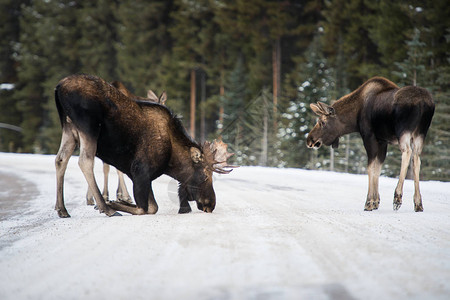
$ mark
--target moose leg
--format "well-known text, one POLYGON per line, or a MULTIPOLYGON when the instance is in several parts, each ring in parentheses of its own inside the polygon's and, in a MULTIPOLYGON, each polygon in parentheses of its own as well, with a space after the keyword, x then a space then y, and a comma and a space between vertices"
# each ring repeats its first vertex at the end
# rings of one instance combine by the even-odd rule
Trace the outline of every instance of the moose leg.
POLYGON ((395 190, 393 205, 393 210, 397 210, 401 207, 402 203, 402 199, 403 187, 407 172, 411 157, 412 152, 410 144, 411 138, 411 134, 404 134, 400 139, 399 147, 402 153, 402 158, 401 167, 398 184, 395 190))
POLYGON ((421 164, 420 155, 422 150, 423 144, 423 139, 421 138, 416 138, 418 139, 414 139, 413 146, 414 144, 413 155, 413 164, 414 184, 415 188, 414 195, 414 208, 415 212, 422 212, 423 210, 422 199, 420 192, 419 186, 420 176, 420 168, 421 164))
POLYGON ((118 179, 118 186, 116 194, 117 200, 123 202, 130 203, 131 205, 132 201, 132 200, 128 192, 125 182, 124 176, 122 172, 118 170, 117 169, 118 179))
MULTIPOLYGON (((106 201, 109 200, 108 183, 108 178, 110 167, 108 164, 104 163, 103 163, 104 183, 103 191, 102 195, 103 197, 106 201)), ((87 205, 93 205, 95 204, 94 200, 94 196, 90 189, 88 188, 86 196, 86 201, 87 205)))
POLYGON ((370 211, 378 209, 380 201, 380 198, 378 190, 378 186, 379 178, 381 171, 381 167, 382 165, 380 161, 376 158, 369 163, 368 168, 369 185, 367 197, 364 210, 366 211, 370 211))
POLYGON ((379 177, 381 172, 381 168, 386 156, 387 148, 387 144, 381 144, 377 142, 375 138, 372 137, 364 140, 364 145, 366 149, 368 157, 368 170, 369 184, 367 197, 364 210, 369 211, 375 210, 379 208, 380 199, 379 190, 379 177))
POLYGON ((180 185, 179 188, 178 195, 179 193, 180 203, 180 208, 178 212, 179 214, 190 213, 192 210, 188 201, 188 193, 183 185, 180 185))
POLYGON ((94 199, 94 198, 93 194, 89 188, 89 186, 86 194, 86 204, 90 206, 93 206, 95 204, 94 199))
POLYGON ((156 214, 156 213, 158 210, 158 206, 155 199, 152 188, 151 183, 150 184, 150 189, 148 199, 148 206, 147 213, 152 214, 156 214))
POLYGON ((108 182, 110 168, 109 164, 103 163, 104 184, 102 195, 105 201, 109 200, 108 182))
POLYGON ((101 194, 95 179, 93 171, 94 165, 94 160, 96 149, 96 143, 93 139, 86 136, 80 133, 80 153, 79 160, 78 164, 83 173, 88 184, 89 188, 93 194, 98 208, 99 208, 100 213, 104 213, 108 216, 114 216, 121 215, 107 205, 101 194))
POLYGON ((134 215, 153 214, 157 212, 158 208, 152 191, 150 179, 144 178, 146 179, 141 178, 133 180, 133 188, 136 205, 123 202, 112 202, 107 204, 113 209, 129 213, 134 215), (143 200, 146 199, 146 201, 143 200))
POLYGON ((76 146, 76 140, 71 130, 70 125, 66 125, 63 129, 61 144, 55 159, 56 174, 57 180, 57 198, 55 208, 60 218, 65 218, 70 217, 65 207, 64 202, 64 177, 68 162, 76 146))

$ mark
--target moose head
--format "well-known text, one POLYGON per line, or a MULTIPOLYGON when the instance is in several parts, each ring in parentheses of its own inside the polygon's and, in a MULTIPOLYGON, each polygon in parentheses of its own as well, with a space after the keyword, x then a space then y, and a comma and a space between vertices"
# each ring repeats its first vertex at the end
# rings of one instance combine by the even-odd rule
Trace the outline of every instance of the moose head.
POLYGON ((309 104, 314 113, 319 116, 317 123, 308 135, 307 140, 307 146, 310 148, 320 148, 323 143, 327 146, 332 145, 333 148, 338 148, 339 144, 339 138, 342 134, 340 128, 341 130, 342 125, 333 107, 321 102, 317 102, 317 104, 309 104))
POLYGON ((238 167, 227 164, 227 161, 234 153, 229 153, 227 149, 228 145, 219 139, 212 142, 205 142, 200 149, 196 147, 190 147, 190 154, 192 162, 192 166, 194 170, 186 181, 181 181, 179 187, 180 208, 179 213, 186 213, 191 211, 188 201, 196 201, 198 209, 207 212, 211 212, 214 210, 216 203, 215 193, 213 187, 213 173, 224 174, 230 173, 232 169, 238 167))

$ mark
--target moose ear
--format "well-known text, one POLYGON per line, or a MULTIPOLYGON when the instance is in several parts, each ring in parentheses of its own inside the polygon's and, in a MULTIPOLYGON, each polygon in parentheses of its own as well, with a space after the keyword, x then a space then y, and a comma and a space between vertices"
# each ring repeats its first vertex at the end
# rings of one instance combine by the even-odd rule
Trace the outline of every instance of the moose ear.
POLYGON ((201 150, 195 147, 191 147, 190 150, 190 152, 191 158, 194 163, 198 163, 202 161, 203 159, 202 155, 201 150))
POLYGON ((324 114, 319 105, 312 103, 311 102, 310 107, 313 111, 316 114, 320 116, 324 114))
POLYGON ((160 96, 158 100, 158 104, 159 103, 163 105, 165 105, 165 103, 167 99, 167 95, 165 91, 160 95, 160 96))
POLYGON ((149 89, 147 92, 147 98, 155 102, 158 102, 159 101, 157 96, 156 95, 153 91, 149 89))
POLYGON ((322 114, 328 116, 333 116, 335 115, 335 111, 333 107, 322 102, 317 102, 317 107, 320 109, 321 113, 322 114))

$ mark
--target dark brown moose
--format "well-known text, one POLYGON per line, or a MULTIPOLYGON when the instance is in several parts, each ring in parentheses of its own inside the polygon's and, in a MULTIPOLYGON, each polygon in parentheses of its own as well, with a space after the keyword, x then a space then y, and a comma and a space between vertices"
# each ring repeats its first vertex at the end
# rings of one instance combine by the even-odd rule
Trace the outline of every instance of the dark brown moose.
POLYGON ((423 211, 422 199, 419 188, 420 156, 423 148, 424 141, 434 113, 435 106, 431 94, 424 88, 409 86, 401 88, 385 78, 375 76, 366 82, 353 92, 342 97, 330 106, 320 102, 310 105, 312 110, 319 116, 318 122, 307 136, 307 146, 311 148, 318 148, 323 144, 338 147, 339 139, 342 135, 354 132, 360 132, 368 158, 368 167, 369 185, 367 199, 365 205, 365 210, 370 211, 378 209, 380 200, 378 189, 378 183, 382 164, 385 160, 388 144, 398 144, 402 154, 401 170, 398 183, 395 191, 393 205, 394 210, 398 210, 402 203, 403 186, 410 160, 412 155, 413 170, 415 187, 414 198, 414 208, 416 212, 423 211))
MULTIPOLYGON (((140 97, 133 94, 128 90, 122 82, 118 81, 114 81, 110 84, 116 88, 125 95, 135 100, 150 101, 162 104, 164 105, 166 100, 167 100, 167 96, 165 92, 162 93, 159 98, 156 95, 152 90, 148 90, 147 94, 147 98, 140 97)), ((132 200, 127 189, 125 182, 123 173, 117 169, 118 181, 118 187, 116 193, 116 200, 132 204, 132 200)), ((105 200, 109 200, 109 193, 108 186, 110 166, 104 162, 103 165, 104 183, 102 195, 105 200)), ((86 198, 87 205, 94 205, 94 197, 92 193, 88 187, 86 198)))
POLYGON ((180 120, 173 115, 167 107, 157 103, 133 100, 99 77, 84 75, 72 75, 61 80, 55 90, 55 100, 63 131, 60 148, 55 159, 57 182, 57 197, 55 209, 60 217, 70 217, 65 207, 63 195, 64 176, 68 161, 76 146, 80 145, 80 153, 78 163, 92 191, 99 210, 109 216, 120 215, 116 210, 127 212, 133 214, 155 214, 158 209, 150 183, 164 173, 179 181, 180 214, 192 211, 188 201, 196 201, 198 209, 207 212, 212 212, 216 204, 216 198, 212 183, 213 172, 229 173, 232 167, 225 161, 232 155, 226 151, 227 145, 221 141, 207 142, 202 146, 188 136, 180 120), (133 192, 136 205, 113 202, 107 204, 101 195, 93 174, 94 156, 96 156, 129 176, 133 183, 133 192))

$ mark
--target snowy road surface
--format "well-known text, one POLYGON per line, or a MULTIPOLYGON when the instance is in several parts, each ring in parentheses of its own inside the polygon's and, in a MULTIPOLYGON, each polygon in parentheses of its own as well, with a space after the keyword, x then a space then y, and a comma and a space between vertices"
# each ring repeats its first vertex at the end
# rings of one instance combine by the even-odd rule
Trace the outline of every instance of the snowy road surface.
MULTIPOLYGON (((74 156, 70 161, 65 184, 66 206, 72 218, 61 220, 53 209, 55 201, 55 185, 54 156, 6 154, 0 152, 0 299, 304 299, 450 299, 450 183, 425 182, 421 184, 425 212, 414 213, 412 200, 413 182, 405 182, 404 203, 399 212, 392 211, 392 201, 396 179, 380 178, 381 205, 379 211, 363 212, 367 185, 367 176, 288 169, 242 167, 227 175, 216 176, 214 183, 217 197, 217 207, 211 215, 196 210, 188 215, 177 215, 176 183, 167 177, 161 177, 153 185, 159 208, 157 215, 141 216, 106 217, 85 204, 86 184, 74 156)), ((110 196, 115 194, 117 176, 111 172, 110 196)), ((96 162, 97 181, 102 184, 101 163, 96 162)))

